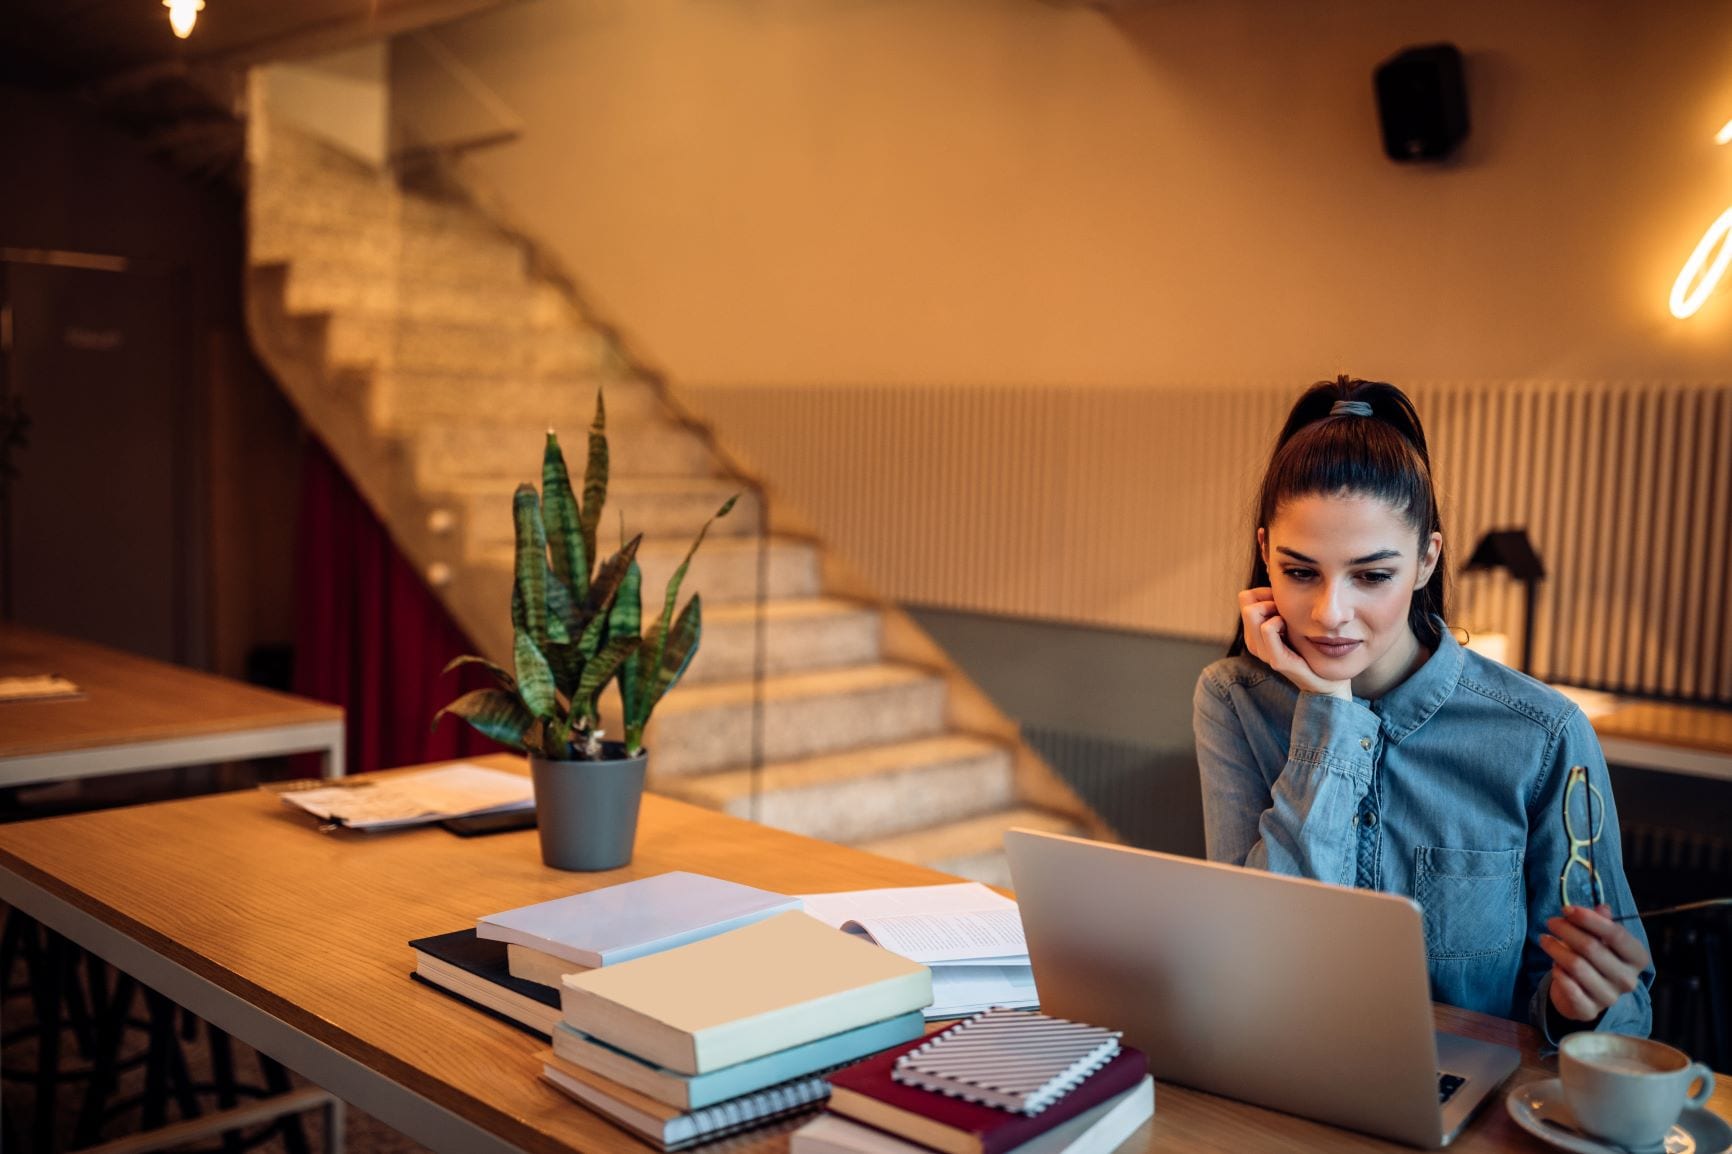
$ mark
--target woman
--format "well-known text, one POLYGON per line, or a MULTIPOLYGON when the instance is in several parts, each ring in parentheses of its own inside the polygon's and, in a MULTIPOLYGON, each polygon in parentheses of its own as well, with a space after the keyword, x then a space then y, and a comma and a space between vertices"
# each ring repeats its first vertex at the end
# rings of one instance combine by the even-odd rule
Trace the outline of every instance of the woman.
POLYGON ((1228 656, 1202 672, 1193 703, 1209 859, 1413 897, 1422 907, 1433 997, 1453 1005, 1533 1022, 1552 1045, 1572 1030, 1595 1028, 1645 1035, 1650 1028, 1651 959, 1621 865, 1617 820, 1604 760, 1591 724, 1565 696, 1533 679, 1463 649, 1445 626, 1443 537, 1424 435, 1410 400, 1392 385, 1341 378, 1313 386, 1297 402, 1278 439, 1258 500, 1251 587, 1240 594, 1241 628, 1228 656))

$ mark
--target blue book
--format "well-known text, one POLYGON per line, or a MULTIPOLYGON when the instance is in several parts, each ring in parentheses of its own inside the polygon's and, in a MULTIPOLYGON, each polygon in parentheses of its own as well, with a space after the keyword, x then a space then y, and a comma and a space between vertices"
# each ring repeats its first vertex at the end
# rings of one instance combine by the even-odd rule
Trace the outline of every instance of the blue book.
POLYGON ((577 969, 608 966, 708 938, 802 906, 799 899, 694 873, 675 871, 482 917, 477 924, 478 937, 524 947, 570 963, 577 969))
POLYGON ((553 1050, 560 1056, 607 1079, 681 1110, 694 1110, 821 1071, 838 1067, 922 1036, 925 1027, 923 1014, 917 1010, 703 1074, 687 1075, 650 1063, 560 1022, 553 1028, 553 1050))

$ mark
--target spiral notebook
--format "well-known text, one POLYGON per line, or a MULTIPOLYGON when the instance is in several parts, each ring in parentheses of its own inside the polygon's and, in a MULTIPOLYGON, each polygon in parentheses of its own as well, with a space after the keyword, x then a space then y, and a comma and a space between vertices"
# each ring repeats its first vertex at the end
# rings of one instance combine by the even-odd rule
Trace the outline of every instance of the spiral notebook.
POLYGON ((931 1040, 897 1059, 891 1078, 905 1084, 1018 1113, 1036 1115, 1069 1092, 1113 1058, 1120 1050, 1119 1032, 1028 1011, 994 1007, 934 1036, 931 1040))

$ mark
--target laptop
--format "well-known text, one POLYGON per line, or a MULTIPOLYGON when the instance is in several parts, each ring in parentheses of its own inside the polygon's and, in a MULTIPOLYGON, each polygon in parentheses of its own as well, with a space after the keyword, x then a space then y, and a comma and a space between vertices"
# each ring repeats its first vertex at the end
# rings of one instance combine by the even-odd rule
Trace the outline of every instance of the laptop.
POLYGON ((1005 843, 1043 1013, 1123 1030, 1126 1041, 1145 1051, 1155 1078, 1426 1148, 1445 1146, 1521 1060, 1515 1049, 1434 1031, 1420 907, 1410 899, 1058 835, 1012 829, 1005 843))

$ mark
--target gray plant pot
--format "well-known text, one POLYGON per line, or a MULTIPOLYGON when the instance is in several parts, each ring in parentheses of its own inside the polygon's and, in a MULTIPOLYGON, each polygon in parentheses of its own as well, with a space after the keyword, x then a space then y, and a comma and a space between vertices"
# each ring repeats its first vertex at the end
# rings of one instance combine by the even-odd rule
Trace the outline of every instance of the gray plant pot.
MULTIPOLYGON (((537 812, 537 823, 544 864, 564 870, 600 871, 623 867, 632 858, 648 753, 637 757, 598 761, 553 761, 530 757, 537 812)), ((623 747, 607 742, 603 749, 611 755, 623 755, 623 747)))

